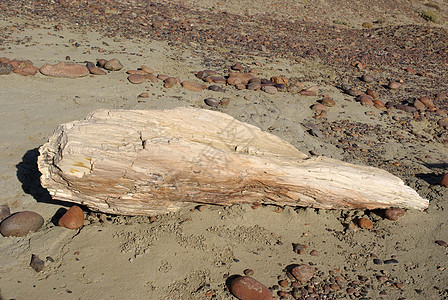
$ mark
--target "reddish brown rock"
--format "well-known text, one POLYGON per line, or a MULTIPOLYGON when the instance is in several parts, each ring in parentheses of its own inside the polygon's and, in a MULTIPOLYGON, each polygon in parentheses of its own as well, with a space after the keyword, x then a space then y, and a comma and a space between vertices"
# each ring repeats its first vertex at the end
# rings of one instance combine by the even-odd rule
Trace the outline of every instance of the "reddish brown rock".
POLYGON ((5 57, 0 57, 0 64, 7 63, 11 60, 10 59, 5 57))
POLYGON ((59 219, 58 224, 59 226, 68 228, 69 229, 77 229, 83 226, 84 224, 84 213, 80 207, 75 205, 74 205, 59 219))
POLYGON ((379 100, 374 100, 374 107, 381 110, 386 110, 386 106, 383 101, 379 100))
POLYGON ((384 211, 384 214, 387 219, 394 221, 398 220, 400 217, 404 216, 405 212, 405 210, 401 208, 389 208, 384 211))
POLYGON ((105 59, 97 59, 97 65, 102 68, 104 67, 107 62, 107 60, 105 59))
POLYGON ((138 95, 140 96, 137 97, 142 98, 149 98, 149 93, 145 92, 144 92, 138 95))
POLYGON ((377 99, 378 97, 378 93, 375 91, 371 89, 367 89, 366 92, 366 94, 370 96, 374 99, 377 99))
POLYGON ((394 81, 390 81, 388 84, 388 88, 391 89, 399 89, 402 85, 401 83, 394 81))
POLYGON ((448 173, 444 175, 441 180, 439 184, 444 187, 448 187, 448 173))
POLYGON ((357 100, 363 104, 364 105, 370 107, 374 106, 374 100, 371 96, 367 95, 361 95, 357 97, 357 100))
POLYGON ((169 77, 164 80, 164 87, 167 88, 171 88, 175 86, 180 84, 179 81, 179 79, 174 77, 169 77))
POLYGON ((108 70, 111 71, 118 71, 122 69, 123 67, 123 66, 119 60, 115 58, 110 60, 109 60, 105 63, 103 67, 108 70))
POLYGON ((230 290, 234 296, 241 300, 273 300, 272 294, 268 288, 264 285, 251 277, 247 276, 242 276, 235 279, 231 282, 230 290))
POLYGON ((336 103, 335 102, 333 99, 329 98, 323 98, 321 101, 322 104, 328 107, 334 107, 336 103))
POLYGON ((239 78, 243 84, 247 84, 250 79, 254 78, 254 75, 250 73, 241 73, 233 72, 229 74, 229 78, 234 77, 239 78))
POLYGON ((237 77, 230 77, 227 79, 227 83, 230 85, 235 85, 242 84, 241 79, 237 77))
POLYGON ((364 229, 373 229, 373 222, 366 218, 362 217, 360 218, 359 218, 357 222, 359 227, 363 228, 364 229))
POLYGON ((87 67, 82 65, 69 62, 60 62, 54 65, 46 64, 40 68, 40 72, 44 75, 53 77, 66 78, 75 78, 87 76, 90 73, 87 67))
POLYGON ((147 79, 152 83, 156 83, 158 82, 158 78, 153 74, 146 74, 144 75, 146 79, 147 79))
POLYGON ((132 74, 127 77, 128 81, 134 84, 140 84, 146 81, 146 77, 144 75, 138 74, 132 74))
POLYGON ((426 110, 426 106, 419 100, 415 100, 414 104, 413 104, 415 108, 419 111, 424 111, 426 110))
POLYGON ((143 75, 148 74, 142 70, 127 70, 126 73, 129 74, 137 74, 145 76, 143 75))
POLYGON ((306 96, 317 96, 317 93, 315 91, 309 90, 303 90, 299 92, 301 95, 306 96))
POLYGON ((30 263, 30 267, 34 269, 36 272, 40 272, 44 268, 45 264, 46 263, 37 256, 38 255, 32 254, 31 260, 30 263))
POLYGON ((154 70, 153 69, 148 67, 144 65, 143 65, 139 68, 142 70, 146 73, 149 74, 153 74, 154 72, 154 70))
POLYGON ((410 67, 406 67, 405 70, 407 72, 411 74, 417 74, 417 71, 414 69, 410 67))
POLYGON ((273 83, 278 84, 284 84, 286 86, 290 85, 289 84, 289 80, 286 78, 282 76, 274 76, 270 79, 273 83))
POLYGON ((300 282, 303 284, 304 283, 308 282, 314 275, 314 268, 311 267, 311 266, 304 264, 303 264, 293 268, 291 272, 294 277, 300 282))
POLYGON ((319 113, 326 110, 327 108, 326 106, 321 103, 316 103, 310 108, 313 110, 317 112, 318 113, 319 113))
POLYGON ((25 67, 20 68, 16 68, 12 71, 15 73, 24 76, 32 76, 36 75, 39 70, 40 69, 34 66, 27 66, 25 67))
POLYGON ((425 105, 426 107, 431 108, 435 107, 435 106, 432 100, 428 97, 426 96, 424 96, 420 98, 419 97, 419 101, 425 105))
POLYGON ((96 67, 93 67, 89 68, 90 73, 94 75, 106 75, 106 73, 103 69, 96 67))
POLYGON ((205 89, 206 87, 205 85, 189 81, 183 81, 182 84, 183 87, 189 90, 199 92, 205 89))
POLYGON ((244 69, 242 65, 240 64, 242 63, 237 63, 231 66, 231 68, 232 70, 243 71, 244 69))
POLYGON ((158 79, 164 81, 168 78, 170 77, 170 76, 163 74, 158 74, 157 77, 158 79))
POLYGON ((34 232, 38 230, 44 223, 44 219, 38 214, 34 212, 28 211, 22 211, 9 216, 0 224, 0 233, 4 236, 12 236, 19 237, 27 235, 30 232, 34 232))
POLYGON ((207 77, 212 76, 217 74, 217 72, 213 70, 202 70, 204 71, 200 71, 196 74, 197 78, 202 79, 206 78, 207 77))
POLYGON ((240 84, 236 84, 235 87, 237 90, 242 90, 246 89, 246 85, 242 83, 238 83, 240 84))
POLYGON ((437 240, 434 242, 440 246, 447 247, 448 247, 448 243, 446 241, 442 240, 437 240))

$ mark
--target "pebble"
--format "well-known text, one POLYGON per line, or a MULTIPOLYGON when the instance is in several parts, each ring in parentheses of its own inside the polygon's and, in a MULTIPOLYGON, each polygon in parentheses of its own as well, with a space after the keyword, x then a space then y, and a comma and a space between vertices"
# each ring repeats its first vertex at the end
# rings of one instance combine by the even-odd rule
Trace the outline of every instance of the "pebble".
POLYGON ((439 184, 444 187, 448 187, 448 173, 447 173, 443 175, 441 181, 440 180, 439 184))
POLYGON ((122 69, 123 67, 123 66, 119 60, 115 58, 110 60, 109 60, 105 63, 103 67, 108 70, 111 71, 118 71, 122 69))
POLYGON ((148 74, 142 70, 129 70, 125 72, 128 74, 137 74, 145 76, 143 75, 148 74))
POLYGON ((430 108, 434 108, 435 106, 433 102, 429 97, 425 96, 422 97, 420 97, 419 100, 422 104, 423 103, 426 107, 430 108))
POLYGON ((135 84, 140 84, 146 81, 146 77, 144 75, 138 74, 132 74, 127 77, 127 78, 130 83, 135 84))
POLYGON ((2 205, 0 205, 0 222, 2 221, 11 215, 9 206, 6 204, 2 205))
POLYGON ((206 87, 205 85, 189 81, 183 81, 182 83, 182 87, 191 91, 194 91, 199 92, 205 89, 206 87))
POLYGON ((415 108, 419 111, 424 111, 426 110, 426 106, 419 100, 415 100, 413 105, 414 105, 415 108))
POLYGON ((289 85, 289 80, 286 78, 282 76, 274 76, 272 77, 271 77, 270 81, 271 81, 275 84, 284 84, 285 86, 289 85))
POLYGON ((373 99, 377 99, 379 95, 378 94, 377 92, 371 89, 367 89, 366 92, 366 94, 372 97, 373 99))
POLYGON ((217 92, 225 92, 224 88, 221 87, 216 85, 212 85, 208 87, 209 90, 217 92))
POLYGON ((39 71, 44 75, 53 77, 68 78, 75 78, 87 76, 91 72, 89 72, 88 68, 82 65, 69 62, 60 62, 54 65, 49 64, 45 64, 41 67, 39 71))
POLYGON ((254 75, 250 73, 243 73, 231 72, 229 75, 229 79, 233 77, 239 78, 243 84, 247 84, 250 79, 254 78, 254 75))
POLYGON ((374 78, 372 76, 365 74, 361 76, 361 80, 367 83, 370 83, 374 81, 374 78))
POLYGON ((296 83, 292 84, 287 87, 287 91, 293 93, 297 93, 301 91, 303 89, 304 85, 303 83, 296 83))
POLYGON ((242 276, 235 279, 231 282, 230 290, 234 296, 241 300, 272 300, 273 298, 271 293, 269 289, 264 285, 251 277, 247 276, 242 276))
POLYGON ((33 268, 36 272, 40 272, 44 268, 45 264, 46 263, 37 256, 38 255, 32 254, 30 264, 31 268, 33 268))
POLYGON ((314 91, 307 90, 303 90, 299 92, 301 95, 306 96, 317 96, 317 93, 314 91))
POLYGON ((148 67, 144 65, 143 65, 139 68, 142 70, 146 73, 149 74, 153 74, 154 72, 154 70, 153 69, 148 67))
POLYGON ((280 286, 283 287, 288 287, 289 286, 289 282, 286 280, 281 280, 279 283, 280 286))
POLYGON ((376 265, 381 265, 383 263, 382 260, 375 258, 374 260, 373 258, 373 263, 376 265))
POLYGON ((153 74, 146 74, 144 75, 146 79, 147 79, 152 83, 156 83, 158 82, 158 78, 153 74))
POLYGON ((236 84, 235 87, 237 90, 244 90, 246 87, 246 85, 242 83, 238 83, 240 84, 236 84))
POLYGON ((0 75, 7 75, 14 71, 12 70, 14 69, 12 65, 8 63, 0 63, 0 75))
POLYGON ((274 94, 278 92, 277 88, 274 86, 262 86, 261 90, 262 89, 265 92, 269 94, 274 94))
POLYGON ((173 87, 177 85, 179 85, 179 79, 178 79, 174 77, 169 77, 165 79, 164 80, 164 86, 165 88, 169 88, 173 87))
POLYGON ((219 100, 218 100, 214 98, 206 98, 204 101, 208 106, 215 107, 219 106, 220 103, 219 100))
POLYGON ((364 229, 373 229, 373 222, 370 220, 366 218, 362 217, 360 219, 359 217, 357 224, 358 222, 358 226, 364 229))
POLYGON ((387 219, 394 221, 398 220, 400 217, 404 216, 405 212, 405 210, 401 208, 390 208, 385 210, 384 214, 387 219))
POLYGON ((241 79, 237 77, 229 77, 227 80, 227 84, 231 85, 235 85, 235 86, 239 84, 242 84, 241 79))
POLYGON ((212 82, 218 84, 224 84, 224 86, 227 82, 227 81, 224 77, 220 76, 209 76, 205 78, 205 81, 210 83, 212 82))
POLYGON ((439 245, 444 247, 448 247, 448 243, 446 241, 442 240, 436 240, 435 243, 439 245))
POLYGON ((242 65, 240 64, 242 63, 235 63, 235 64, 231 66, 231 68, 232 70, 243 71, 244 69, 242 65))
POLYGON ((409 113, 412 113, 418 110, 414 107, 404 104, 398 104, 394 106, 395 108, 409 113))
POLYGON ((306 246, 298 243, 294 243, 292 244, 293 248, 293 251, 298 254, 300 255, 305 253, 306 246))
POLYGON ((328 107, 334 107, 336 103, 335 102, 333 99, 327 98, 326 97, 322 99, 321 102, 324 105, 328 107))
POLYGON ((204 71, 200 71, 196 74, 197 78, 202 79, 207 78, 205 77, 216 75, 217 73, 216 71, 212 70, 202 70, 204 71))
POLYGON ((97 65, 102 68, 104 67, 107 62, 107 60, 105 59, 97 59, 97 65))
POLYGON ((14 236, 19 237, 27 235, 30 232, 34 232, 38 230, 43 224, 44 220, 41 215, 37 213, 29 211, 23 211, 11 215, 2 221, 0 225, 0 233, 4 236, 14 236))
POLYGON ((293 268, 291 272, 294 277, 299 281, 302 283, 305 283, 309 281, 314 275, 314 268, 308 265, 303 264, 293 268))
POLYGON ((379 100, 374 100, 374 107, 381 110, 386 110, 386 106, 383 101, 379 100))
POLYGON ((274 87, 276 87, 278 91, 284 92, 287 91, 287 86, 284 84, 274 84, 274 87))
POLYGON ((251 269, 246 269, 242 272, 247 276, 252 276, 254 275, 254 271, 251 269))
POLYGON ((40 69, 34 66, 26 66, 21 68, 16 68, 12 71, 15 73, 24 76, 32 76, 36 75, 39 70, 40 69))
POLYGON ((311 256, 318 256, 319 254, 317 250, 312 250, 310 253, 311 256))
POLYGON ((370 107, 374 106, 374 100, 371 96, 363 94, 364 95, 359 95, 356 99, 364 105, 370 107))
POLYGON ((398 264, 398 260, 394 259, 387 259, 389 260, 385 260, 384 263, 385 264, 398 264))
POLYGON ((249 82, 247 86, 247 89, 250 90, 258 91, 260 90, 262 86, 261 87, 261 83, 257 82, 249 82))
POLYGON ((77 229, 83 226, 84 224, 84 213, 80 207, 75 205, 74 205, 59 219, 58 224, 59 226, 68 228, 69 229, 77 229))
POLYGON ((399 89, 402 85, 401 83, 394 81, 390 81, 387 86, 390 89, 399 89))
POLYGON ((95 67, 88 68, 91 74, 96 75, 106 75, 106 73, 103 69, 93 66, 95 67))
POLYGON ((137 97, 142 98, 149 98, 149 93, 145 92, 142 93, 137 97))
POLYGON ((320 103, 314 103, 316 104, 312 105, 311 109, 318 113, 326 110, 327 108, 324 104, 320 103))

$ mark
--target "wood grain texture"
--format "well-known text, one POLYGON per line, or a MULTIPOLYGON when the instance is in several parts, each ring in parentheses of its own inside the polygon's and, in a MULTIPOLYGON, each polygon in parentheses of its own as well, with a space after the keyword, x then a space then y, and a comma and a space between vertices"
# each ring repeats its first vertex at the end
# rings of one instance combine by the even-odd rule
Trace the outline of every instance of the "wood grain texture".
POLYGON ((225 205, 240 203, 256 203, 323 208, 355 208, 368 209, 394 207, 413 208, 422 210, 428 207, 428 201, 422 198, 399 178, 381 169, 355 165, 324 157, 309 157, 278 137, 219 112, 185 107, 168 110, 98 110, 83 120, 60 125, 48 142, 41 147, 38 162, 42 184, 55 199, 78 203, 106 213, 131 215, 151 215, 169 212, 198 203, 225 205))

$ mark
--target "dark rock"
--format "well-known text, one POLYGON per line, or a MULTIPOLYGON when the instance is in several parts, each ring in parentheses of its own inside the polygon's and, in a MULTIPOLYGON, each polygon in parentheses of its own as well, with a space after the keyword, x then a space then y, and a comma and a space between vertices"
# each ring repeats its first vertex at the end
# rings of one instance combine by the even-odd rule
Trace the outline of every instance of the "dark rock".
POLYGON ((218 100, 214 98, 206 98, 204 101, 208 106, 215 107, 219 106, 220 103, 219 100, 218 100))
POLYGON ((215 85, 212 85, 208 87, 209 90, 217 92, 225 92, 225 89, 219 86, 215 85))
POLYGON ((30 260, 30 265, 36 272, 40 272, 44 268, 45 264, 46 263, 37 256, 38 255, 32 254, 31 261, 30 260))
POLYGON ((14 69, 12 65, 8 63, 0 63, 0 75, 7 75, 13 72, 13 68, 14 69))

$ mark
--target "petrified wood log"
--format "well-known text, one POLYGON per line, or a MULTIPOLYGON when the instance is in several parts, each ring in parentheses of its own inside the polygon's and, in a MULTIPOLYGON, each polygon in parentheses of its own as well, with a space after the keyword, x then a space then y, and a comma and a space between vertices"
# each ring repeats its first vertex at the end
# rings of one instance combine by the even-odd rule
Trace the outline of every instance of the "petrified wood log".
POLYGON ((48 142, 41 147, 38 162, 42 186, 48 189, 53 198, 86 205, 92 209, 113 214, 138 215, 149 215, 175 211, 184 206, 200 203, 227 205, 239 203, 256 203, 323 208, 355 208, 368 209, 394 207, 413 208, 423 210, 428 206, 428 201, 423 199, 400 179, 381 169, 355 165, 325 157, 309 157, 278 137, 219 112, 192 108, 178 108, 170 110, 98 110, 83 120, 60 125, 48 142))

